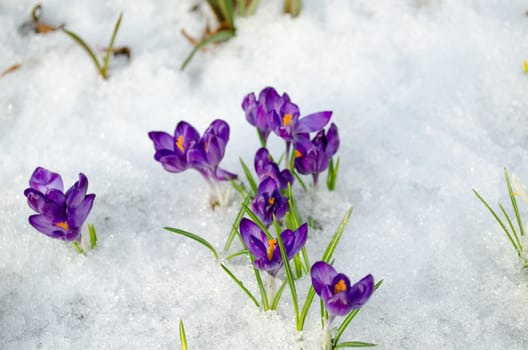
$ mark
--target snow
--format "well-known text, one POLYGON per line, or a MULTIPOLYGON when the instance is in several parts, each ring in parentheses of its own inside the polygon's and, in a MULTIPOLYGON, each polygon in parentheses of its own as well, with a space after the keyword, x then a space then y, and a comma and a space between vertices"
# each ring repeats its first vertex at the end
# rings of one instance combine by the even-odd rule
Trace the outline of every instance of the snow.
MULTIPOLYGON (((108 82, 98 77, 88 56, 63 33, 21 36, 17 28, 28 19, 34 2, 9 0, 0 3, 0 71, 21 62, 22 68, 0 79, 0 349, 179 349, 178 321, 184 319, 190 349, 317 349, 320 332, 317 303, 308 318, 303 343, 296 343, 291 299, 286 289, 277 313, 261 313, 219 267, 207 249, 161 228, 169 225, 201 234, 221 250, 238 209, 236 203, 210 211, 209 191, 197 173, 169 174, 153 158, 153 146, 146 133, 152 130, 172 131, 178 120, 187 120, 203 131, 213 118, 224 118, 231 126, 231 138, 222 167, 242 174, 237 157, 251 163, 259 144, 254 131, 245 120, 240 104, 244 95, 269 85, 288 92, 304 113, 330 109, 341 133, 341 169, 335 193, 321 188, 315 202, 297 187, 302 212, 312 213, 323 225, 307 242, 311 258, 315 262, 350 204, 355 209, 336 255, 335 267, 356 280, 369 273, 385 281, 347 330, 343 339, 379 343, 379 349, 524 349, 528 347, 528 280, 503 232, 470 190, 475 188, 492 203, 508 201, 502 171, 504 165, 528 183, 527 77, 522 70, 522 60, 528 58, 526 2, 519 0, 437 0, 324 2, 309 0, 296 20, 280 13, 281 1, 262 1, 255 17, 237 19, 237 37, 197 55, 183 73, 178 68, 192 48, 180 34, 181 27, 199 37, 205 19, 190 10, 194 2, 113 0, 76 2, 72 7, 59 0, 43 1, 43 20, 53 24, 64 23, 95 47, 105 47, 120 10, 125 14, 116 44, 131 46, 133 60, 113 59, 108 82), (98 195, 87 223, 94 223, 99 233, 99 246, 85 257, 71 247, 37 233, 26 221, 31 212, 23 195, 32 171, 39 165, 62 174, 66 187, 71 186, 81 171, 89 177, 89 192, 98 195)), ((248 263, 240 258, 229 265, 252 291, 257 289, 248 263)), ((272 140, 272 153, 282 152, 280 141, 272 140)), ((305 294, 310 281, 303 279, 298 289, 305 294)))

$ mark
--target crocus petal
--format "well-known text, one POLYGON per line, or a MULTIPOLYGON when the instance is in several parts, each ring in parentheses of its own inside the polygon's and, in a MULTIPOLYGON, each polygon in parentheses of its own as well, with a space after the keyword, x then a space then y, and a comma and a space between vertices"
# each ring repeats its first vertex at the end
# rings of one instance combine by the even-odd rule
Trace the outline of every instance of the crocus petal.
POLYGON ((258 188, 258 192, 259 194, 266 193, 272 194, 274 191, 278 190, 278 187, 276 181, 271 178, 268 178, 261 182, 258 188))
POLYGON ((247 121, 251 124, 251 125, 256 126, 256 121, 257 103, 255 94, 252 92, 244 97, 242 104, 242 108, 245 112, 247 121))
POLYGON ((175 145, 173 136, 172 136, 165 132, 159 131, 153 131, 148 133, 149 138, 153 141, 154 145, 156 151, 163 150, 167 150, 174 151, 174 149, 175 145))
POLYGON ((369 274, 359 281, 350 287, 349 291, 346 293, 347 295, 348 304, 352 306, 353 309, 358 308, 364 305, 368 300, 374 291, 374 280, 373 276, 369 274))
POLYGON ((325 301, 327 300, 322 292, 328 292, 328 286, 330 286, 334 278, 337 274, 336 270, 332 266, 325 262, 319 261, 312 265, 311 274, 312 284, 316 293, 325 301))
POLYGON ((163 168, 169 172, 177 173, 185 170, 189 167, 188 163, 179 156, 177 155, 166 155, 159 157, 159 162, 162 164, 163 168))
POLYGON ((203 140, 203 146, 207 161, 208 165, 212 168, 216 168, 222 159, 224 155, 225 148, 225 144, 220 137, 214 135, 209 135, 211 136, 203 140))
POLYGON ((185 154, 191 149, 199 142, 200 136, 197 130, 190 124, 184 121, 180 121, 177 125, 175 129, 174 135, 173 142, 176 147, 173 148, 175 152, 185 154))
POLYGON ((294 230, 294 241, 290 251, 288 251, 288 258, 290 259, 298 253, 304 246, 307 240, 308 227, 307 223, 305 223, 299 227, 295 232, 294 230))
POLYGON ((259 97, 258 100, 259 104, 263 105, 267 111, 273 110, 277 110, 280 106, 282 104, 282 100, 278 93, 277 92, 273 87, 266 87, 259 93, 259 97))
POLYGON ((41 214, 45 206, 46 202, 44 195, 40 192, 32 188, 29 188, 24 191, 24 195, 26 196, 29 207, 35 211, 41 214))
POLYGON ((255 170, 258 176, 260 177, 264 167, 265 166, 270 163, 269 155, 269 151, 265 148, 260 148, 256 153, 254 163, 255 170))
POLYGON ((206 154, 203 148, 194 148, 189 151, 187 155, 187 160, 190 165, 197 168, 209 168, 210 166, 207 159, 206 154))
POLYGON ((299 133, 314 132, 322 129, 329 121, 332 115, 332 111, 321 111, 323 112, 318 112, 308 115, 304 117, 299 120, 299 127, 295 130, 299 133))
POLYGON ((220 181, 227 180, 232 180, 237 178, 237 174, 232 173, 223 169, 218 167, 215 172, 215 179, 220 181))
POLYGON ((266 236, 258 226, 254 222, 247 218, 243 218, 240 223, 239 229, 242 239, 247 247, 253 255, 262 256, 262 250, 266 253, 266 246, 264 242, 268 241, 266 236), (258 241, 263 245, 257 245, 256 242, 258 241))
POLYGON ((87 217, 92 208, 95 197, 94 193, 86 196, 82 202, 80 203, 78 207, 74 207, 68 208, 67 212, 69 221, 69 225, 72 229, 77 228, 81 228, 87 217))
POLYGON ((228 144, 227 143, 229 139, 229 125, 224 120, 218 119, 213 121, 204 133, 204 137, 210 133, 218 137, 222 140, 224 144, 228 144))
POLYGON ((336 154, 339 147, 340 142, 339 137, 337 126, 333 123, 332 123, 326 135, 327 142, 326 146, 325 153, 329 158, 336 154))
POLYGON ((79 180, 67 191, 65 195, 66 199, 66 205, 69 207, 77 207, 82 201, 86 195, 88 184, 88 180, 84 174, 80 173, 79 176, 79 180))
POLYGON ((37 167, 33 173, 30 179, 29 183, 30 187, 44 194, 48 193, 50 190, 55 189, 63 192, 63 182, 61 176, 58 174, 41 167, 37 167))
POLYGON ((40 232, 50 237, 62 239, 65 233, 61 228, 54 225, 53 222, 53 218, 42 215, 33 215, 29 217, 29 223, 36 229, 40 232))

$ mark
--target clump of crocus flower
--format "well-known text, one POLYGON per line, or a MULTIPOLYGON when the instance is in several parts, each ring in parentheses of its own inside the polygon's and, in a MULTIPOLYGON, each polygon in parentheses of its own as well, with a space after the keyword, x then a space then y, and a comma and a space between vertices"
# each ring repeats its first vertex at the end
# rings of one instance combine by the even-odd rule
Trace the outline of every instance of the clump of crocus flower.
POLYGON ((153 131, 148 134, 154 145, 155 150, 154 159, 162 164, 163 168, 169 172, 178 173, 190 168, 198 171, 212 187, 216 192, 218 201, 222 200, 217 185, 218 181, 235 179, 237 176, 219 167, 220 162, 224 156, 226 146, 229 139, 229 125, 221 119, 218 119, 213 121, 205 131, 201 137, 197 130, 191 125, 185 121, 181 121, 177 124, 173 136, 163 131, 153 131))
POLYGON ((245 112, 247 121, 252 125, 256 127, 259 138, 263 147, 265 147, 269 135, 271 131, 268 120, 269 120, 269 114, 273 111, 278 111, 283 103, 284 100, 289 100, 289 96, 285 93, 281 97, 273 87, 265 87, 259 94, 258 99, 256 98, 255 93, 252 92, 245 96, 242 103, 242 108, 245 112))
POLYGON ((50 237, 71 242, 80 250, 79 244, 81 241, 81 228, 92 208, 95 197, 95 194, 86 194, 88 185, 88 181, 85 175, 81 173, 79 175, 79 180, 70 188, 65 193, 63 190, 63 181, 60 175, 38 166, 33 173, 29 182, 30 187, 25 190, 24 194, 31 209, 39 214, 29 216, 29 223, 40 232, 50 237))
POLYGON ((329 350, 333 349, 330 327, 332 322, 336 316, 342 316, 347 315, 350 311, 362 307, 368 300, 374 291, 374 278, 369 274, 353 285, 350 284, 350 280, 345 274, 339 273, 329 264, 323 261, 319 261, 312 266, 311 271, 312 284, 316 293, 322 300, 329 316, 325 321, 323 329, 323 339, 322 344, 324 350, 329 350))
POLYGON ((295 159, 294 164, 295 168, 299 173, 304 175, 311 174, 313 178, 314 187, 317 187, 318 178, 319 174, 328 168, 331 158, 336 154, 339 147, 339 136, 337 127, 333 122, 326 133, 324 129, 319 131, 311 141, 308 137, 299 138, 294 145, 294 155, 295 159))

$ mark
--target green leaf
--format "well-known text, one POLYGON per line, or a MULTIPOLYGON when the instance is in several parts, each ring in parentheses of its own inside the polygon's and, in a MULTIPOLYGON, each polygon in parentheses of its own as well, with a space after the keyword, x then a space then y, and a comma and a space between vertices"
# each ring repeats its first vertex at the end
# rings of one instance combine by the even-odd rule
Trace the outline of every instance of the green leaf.
POLYGON ((258 192, 258 188, 255 180, 251 173, 251 172, 245 162, 240 157, 240 162, 246 177, 249 183, 254 194, 255 194, 258 192))
POLYGON ((179 333, 182 350, 188 350, 186 335, 184 326, 183 322, 184 321, 180 319, 179 326, 179 333))
POLYGON ((97 243, 97 236, 95 228, 93 224, 89 224, 88 227, 89 234, 90 240, 90 248, 93 249, 94 249, 97 243))
POLYGON ((297 331, 301 331, 303 330, 305 321, 316 293, 313 287, 314 286, 310 286, 305 302, 303 306, 300 314, 299 323, 297 326, 297 331))
POLYGON ((206 46, 211 43, 225 41, 235 36, 234 30, 222 30, 204 39, 194 47, 192 51, 189 55, 184 61, 181 67, 182 72, 188 64, 196 53, 202 48, 206 46))
POLYGON ((228 180, 233 188, 244 198, 245 198, 247 194, 246 192, 243 184, 236 181, 232 179, 230 179, 228 180))
POLYGON ((377 345, 378 344, 369 343, 358 341, 351 341, 349 342, 344 342, 339 344, 334 347, 334 349, 342 348, 346 348, 355 347, 355 348, 362 347, 376 347, 377 345))
POLYGON ((503 222, 502 221, 491 207, 478 192, 474 189, 472 189, 472 190, 478 198, 487 208, 499 224, 503 230, 506 234, 515 250, 520 256, 520 252, 519 249, 516 245, 510 233, 503 222))
POLYGON ((234 11, 233 0, 217 0, 217 2, 222 13, 222 15, 225 19, 226 24, 227 24, 229 29, 233 30, 235 29, 234 22, 234 11))
POLYGON ((103 75, 102 68, 96 56, 93 51, 84 40, 83 40, 76 34, 64 28, 62 28, 63 32, 69 36, 78 44, 82 47, 92 60, 98 72, 104 77, 103 75))
MULTIPOLYGON (((520 234, 522 236, 524 236, 524 228, 521 217, 519 211, 517 202, 513 192, 510 180, 509 175, 506 168, 504 168, 504 172, 507 184, 509 194, 512 205, 513 206, 519 228, 520 234)), ((518 246, 521 252, 523 248, 515 230, 513 232, 516 238, 518 246)))
POLYGON ((216 250, 214 248, 208 241, 201 237, 192 233, 180 229, 169 227, 164 227, 165 230, 181 235, 182 235, 191 239, 192 239, 208 248, 210 250, 211 250, 216 260, 217 258, 218 260, 218 254, 216 250))
POLYGON ((78 253, 85 255, 86 255, 83 249, 82 249, 77 241, 73 241, 72 244, 74 246, 78 253))
POLYGON ((332 257, 333 254, 337 246, 351 215, 354 207, 350 207, 346 213, 331 239, 323 255, 322 260, 328 263, 332 257))
POLYGON ((327 186, 328 190, 332 191, 335 189, 336 181, 339 169, 340 158, 338 158, 334 166, 334 163, 333 158, 331 158, 328 170, 327 179, 327 186))
MULTIPOLYGON (((239 228, 240 222, 244 215, 244 211, 245 211, 244 207, 242 206, 237 215, 234 222, 233 223, 232 228, 224 247, 224 252, 227 252, 229 249, 235 236, 237 235, 239 228)), ((243 202, 247 207, 247 205, 249 202, 250 196, 248 193, 245 198, 243 202)))
POLYGON ((227 260, 230 260, 238 256, 245 255, 249 255, 249 251, 247 249, 243 249, 241 250, 236 252, 226 257, 227 260))
POLYGON ((288 259, 281 235, 277 235, 277 240, 279 247, 285 270, 292 297, 293 306, 295 315, 296 324, 297 328, 300 322, 299 313, 298 298, 296 289, 295 284, 295 280, 288 259))
POLYGON ((243 284, 224 264, 220 264, 221 267, 233 280, 248 296, 255 304, 258 308, 260 305, 256 299, 253 295, 243 284))
POLYGON ((288 281, 286 279, 281 285, 277 291, 275 295, 270 309, 272 310, 276 310, 279 301, 284 289, 287 284, 288 281))
POLYGON ((305 184, 301 178, 295 170, 294 168, 291 168, 291 171, 294 176, 297 180, 303 189, 305 193, 306 191, 307 193, 307 188, 305 184))
POLYGON ((123 15, 122 11, 114 27, 114 29, 112 35, 106 54, 104 58, 103 65, 101 72, 102 76, 106 79, 107 75, 110 57, 112 53, 113 48, 115 39, 121 23, 123 15))

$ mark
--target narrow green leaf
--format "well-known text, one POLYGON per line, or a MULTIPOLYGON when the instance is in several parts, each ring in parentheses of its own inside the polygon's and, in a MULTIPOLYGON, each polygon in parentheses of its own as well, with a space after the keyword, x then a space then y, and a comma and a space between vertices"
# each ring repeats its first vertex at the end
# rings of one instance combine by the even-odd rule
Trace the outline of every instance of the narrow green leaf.
POLYGON ((266 290, 262 281, 262 278, 260 274, 259 270, 254 267, 254 259, 253 255, 250 254, 251 262, 255 275, 255 276, 259 290, 264 311, 267 311, 269 308, 268 297, 266 291, 266 290))
POLYGON ((90 248, 93 249, 94 249, 97 243, 97 236, 95 228, 93 224, 89 224, 88 227, 89 234, 90 240, 90 248))
POLYGON ((272 239, 273 237, 270 233, 269 231, 259 218, 257 217, 247 205, 243 203, 242 206, 252 221, 264 232, 268 239, 272 239))
POLYGON ((506 234, 515 250, 519 255, 519 250, 514 241, 511 235, 505 225, 495 212, 491 207, 478 192, 474 189, 472 189, 472 190, 478 198, 487 208, 499 224, 503 230, 506 234))
POLYGON ((305 321, 309 311, 315 295, 316 294, 314 289, 313 286, 310 286, 305 302, 303 305, 300 315, 300 320, 296 330, 298 331, 302 331, 303 330, 305 321))
POLYGON ((254 194, 255 194, 259 191, 258 190, 257 184, 248 167, 244 161, 240 157, 240 163, 242 167, 246 177, 249 183, 254 194))
POLYGON ((83 249, 82 249, 77 241, 73 241, 72 244, 74 246, 78 253, 85 255, 86 255, 83 249))
POLYGON ((230 260, 238 256, 244 255, 248 255, 249 253, 250 252, 246 249, 243 249, 230 255, 225 259, 230 260))
POLYGON ((245 198, 247 194, 244 187, 242 183, 238 183, 238 182, 232 179, 230 179, 228 180, 233 188, 244 198, 245 198))
POLYGON ((257 307, 261 307, 257 300, 253 295, 243 284, 224 264, 220 264, 221 267, 233 280, 248 296, 255 304, 257 307))
POLYGON ((275 295, 270 309, 272 310, 276 310, 277 307, 280 299, 282 295, 284 289, 287 284, 287 280, 285 280, 281 285, 277 291, 275 295))
POLYGON ((226 23, 228 25, 229 29, 233 30, 235 29, 234 22, 234 11, 233 0, 217 0, 219 6, 226 23))
MULTIPOLYGON (((504 168, 504 173, 506 180, 509 194, 510 198, 517 220, 517 222, 519 226, 520 235, 524 237, 524 228, 520 214, 517 202, 515 197, 513 193, 512 186, 511 184, 509 175, 506 168, 504 168)), ((519 246, 522 250, 520 243, 518 240, 519 246)))
POLYGON ((217 0, 207 0, 207 1, 214 13, 219 23, 221 23, 225 21, 225 18, 223 18, 223 15, 217 0))
POLYGON ((296 327, 298 327, 300 323, 299 313, 298 298, 295 283, 294 277, 288 259, 282 238, 280 234, 277 235, 277 239, 286 274, 288 283, 290 287, 295 316, 296 323, 296 327))
POLYGON ((295 170, 294 168, 291 168, 291 171, 294 176, 297 180, 303 189, 305 193, 306 191, 307 193, 307 188, 305 184, 301 178, 295 170))
POLYGON ((113 48, 115 39, 121 23, 123 15, 122 11, 115 25, 109 45, 107 49, 106 56, 105 54, 102 70, 102 74, 105 79, 107 76, 108 69, 110 57, 112 53, 113 48))
POLYGON ((251 0, 249 6, 246 11, 246 16, 252 16, 255 14, 256 10, 259 5, 260 0, 251 0))
POLYGON ((197 235, 180 229, 169 227, 164 227, 165 230, 181 235, 182 235, 191 239, 192 239, 208 248, 213 254, 216 260, 217 258, 218 260, 218 254, 214 247, 206 240, 203 238, 197 235))
MULTIPOLYGON (((224 252, 226 252, 229 250, 234 238, 238 233, 240 222, 244 215, 244 210, 245 212, 244 206, 242 206, 237 215, 234 222, 233 223, 232 228, 224 247, 224 252)), ((249 202, 250 198, 250 194, 247 194, 243 202, 243 204, 247 206, 249 202)))
POLYGON ((62 28, 63 32, 66 34, 82 47, 92 60, 99 74, 103 75, 102 70, 102 68, 96 56, 93 51, 84 40, 83 40, 76 34, 64 28, 62 28))
POLYGON ((188 350, 186 335, 184 326, 183 322, 184 321, 180 319, 179 326, 179 333, 182 350, 188 350))
POLYGON ((225 41, 235 36, 235 32, 232 30, 222 30, 206 38, 199 43, 194 47, 192 51, 189 55, 184 61, 181 67, 182 72, 188 64, 196 53, 202 48, 206 46, 211 43, 225 41))
MULTIPOLYGON (((522 251, 522 247, 519 240, 516 230, 514 227, 513 223, 510 218, 503 206, 499 203, 499 206, 509 225, 512 231, 514 236, 517 243, 514 247, 517 251, 517 252, 519 256, 522 251)), ((511 236, 510 239, 512 241, 511 236)))
POLYGON ((354 347, 352 348, 369 347, 376 347, 377 345, 378 344, 369 343, 358 341, 351 341, 349 342, 344 342, 339 344, 334 347, 334 349, 343 348, 349 348, 354 347))
POLYGON ((339 157, 334 165, 333 157, 332 159, 331 157, 330 162, 328 169, 327 178, 327 186, 328 190, 332 191, 336 189, 335 188, 339 167, 340 159, 339 157))
POLYGON ((346 213, 331 239, 323 255, 322 260, 328 263, 332 257, 333 254, 337 246, 346 226, 353 211, 353 207, 350 207, 346 213))

